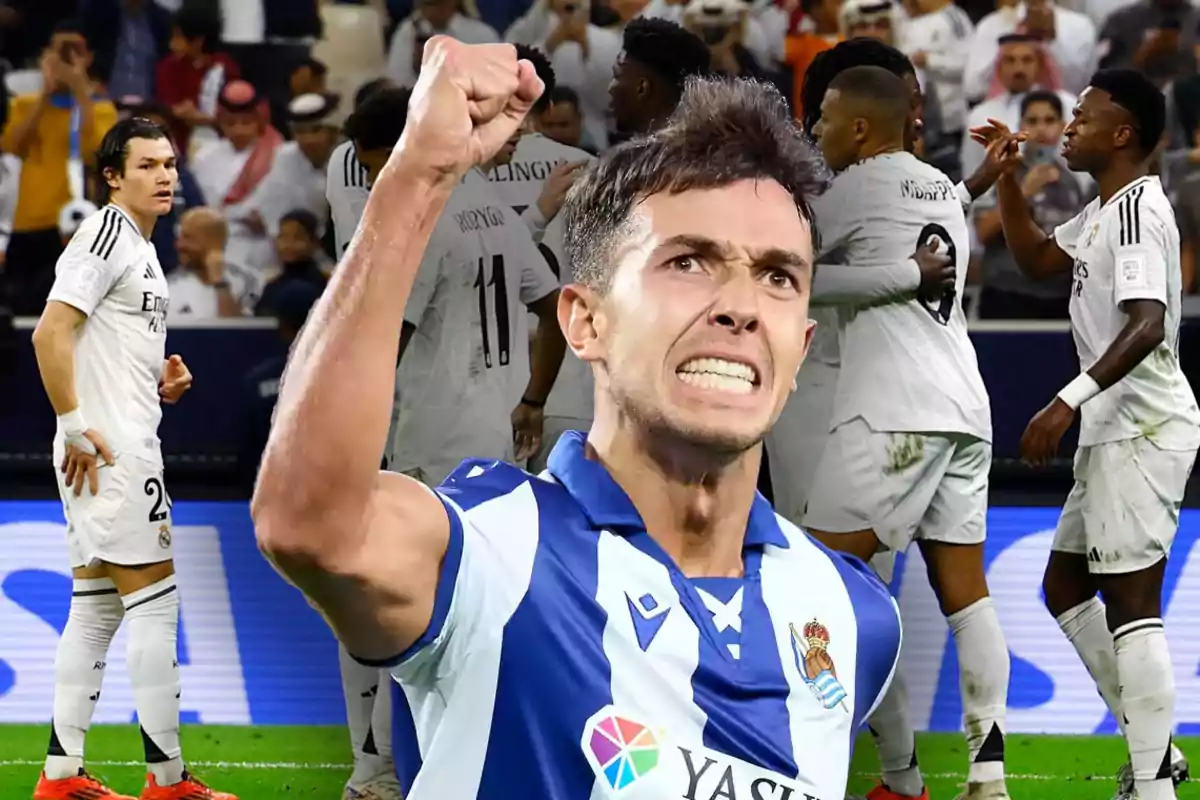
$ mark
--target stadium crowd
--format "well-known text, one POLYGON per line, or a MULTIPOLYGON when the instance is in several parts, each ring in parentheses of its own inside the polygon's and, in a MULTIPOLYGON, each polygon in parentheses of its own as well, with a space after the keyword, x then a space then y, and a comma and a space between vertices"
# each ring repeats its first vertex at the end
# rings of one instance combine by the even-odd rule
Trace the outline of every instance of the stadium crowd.
MULTIPOLYGON (((558 80, 555 101, 537 122, 545 136, 595 153, 614 141, 608 89, 625 22, 637 16, 667 17, 703 34, 717 72, 761 77, 778 85, 800 116, 802 77, 816 54, 849 37, 870 36, 896 45, 917 65, 926 103, 922 154, 952 177, 965 177, 984 157, 967 130, 992 118, 1032 132, 1022 184, 1046 231, 1074 215, 1095 195, 1087 177, 1069 172, 1055 151, 1076 97, 1096 67, 1133 66, 1154 77, 1169 97, 1171 114, 1158 163, 1183 231, 1184 292, 1193 292, 1200 213, 1200 79, 1196 72, 1197 9, 1179 0, 1080 0, 1069 5, 1037 0, 1025 4, 905 0, 900 4, 870 0, 624 0, 538 0, 529 9, 507 0, 369 0, 364 6, 271 0, 61 0, 37 3, 11 0, 0 5, 7 113, 0 142, 0 228, 4 270, 2 296, 17 317, 40 314, 63 244, 94 206, 93 152, 117 119, 134 114, 166 122, 184 159, 174 213, 157 227, 153 241, 172 282, 171 320, 272 314, 270 284, 295 280, 319 285, 336 261, 324 188, 327 164, 356 101, 380 80, 411 87, 425 39, 439 31, 471 43, 506 41, 536 46, 549 53, 558 80)), ((1036 284, 1022 275, 1004 242, 997 211, 986 197, 973 208, 972 315, 988 318, 1065 318, 1069 279, 1036 284)))

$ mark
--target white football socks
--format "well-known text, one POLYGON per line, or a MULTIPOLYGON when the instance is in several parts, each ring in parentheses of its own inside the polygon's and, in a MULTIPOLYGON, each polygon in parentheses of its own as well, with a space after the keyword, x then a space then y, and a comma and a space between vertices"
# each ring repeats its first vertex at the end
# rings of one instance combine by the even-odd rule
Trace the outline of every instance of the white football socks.
POLYGON ((1121 705, 1120 686, 1115 648, 1112 634, 1108 628, 1105 606, 1097 596, 1065 612, 1056 619, 1062 631, 1074 647, 1096 685, 1099 693, 1113 715, 1122 733, 1125 733, 1125 720, 1121 705))
POLYGON ((75 579, 67 622, 58 646, 55 662, 55 689, 51 735, 45 767, 45 775, 52 780, 75 777, 83 767, 84 743, 101 690, 109 646, 123 618, 124 609, 114 584, 107 578, 93 579, 75 579))
MULTIPOLYGON (((373 729, 373 718, 377 695, 387 689, 387 685, 381 685, 381 672, 379 668, 362 665, 351 656, 344 646, 339 643, 339 659, 348 724, 354 760, 354 769, 349 784, 355 787, 389 768, 378 751, 377 735, 373 729)), ((386 738, 390 746, 390 721, 386 738)))
POLYGON ((1138 800, 1174 800, 1176 795, 1171 777, 1171 739, 1175 693, 1173 670, 1162 619, 1136 620, 1121 626, 1113 632, 1117 667, 1119 677, 1121 706, 1126 722, 1125 732, 1129 748, 1138 800))
POLYGON ((915 754, 915 734, 910 720, 906 687, 902 673, 897 669, 888 691, 868 721, 868 727, 876 744, 882 768, 882 782, 892 791, 903 796, 914 797, 921 795, 924 785, 915 754))
POLYGON ((180 681, 177 657, 179 601, 174 575, 122 597, 129 630, 127 664, 140 724, 148 769, 160 786, 174 785, 181 782, 184 770, 181 756, 179 712, 180 708, 180 681))
POLYGON ((967 784, 992 782, 1004 779, 1004 739, 1010 664, 1008 650, 991 597, 986 597, 946 618, 954 637, 959 662, 960 682, 965 728, 970 760, 967 784))
POLYGON ((371 721, 371 729, 377 754, 384 763, 386 768, 394 771, 394 766, 392 744, 392 686, 394 682, 387 670, 378 670, 378 689, 373 706, 371 721))

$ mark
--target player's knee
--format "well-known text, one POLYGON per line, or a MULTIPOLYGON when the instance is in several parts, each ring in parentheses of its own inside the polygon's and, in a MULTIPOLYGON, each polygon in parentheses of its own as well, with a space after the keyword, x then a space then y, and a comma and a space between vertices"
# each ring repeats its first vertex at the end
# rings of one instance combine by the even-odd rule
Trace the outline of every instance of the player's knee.
POLYGON ((919 540, 920 549, 926 564, 928 576, 943 615, 948 617, 971 606, 989 596, 983 559, 983 544, 957 544, 924 540, 919 540))
POLYGON ((124 616, 124 607, 114 584, 106 578, 78 579, 73 581, 73 593, 68 614, 68 623, 83 641, 101 647, 107 647, 120 625, 124 616))
POLYGON ((1114 630, 1137 620, 1162 618, 1161 600, 1165 559, 1150 568, 1127 574, 1097 576, 1097 582, 1106 607, 1106 616, 1109 629, 1114 630))
POLYGON ((1042 588, 1045 605, 1051 615, 1058 618, 1096 596, 1096 586, 1094 580, 1089 572, 1085 556, 1052 551, 1043 576, 1042 588))
POLYGON ((172 653, 177 634, 179 607, 179 599, 175 579, 173 575, 122 597, 126 617, 130 622, 129 657, 131 662, 137 660, 136 654, 152 649, 161 641, 170 642, 172 653))

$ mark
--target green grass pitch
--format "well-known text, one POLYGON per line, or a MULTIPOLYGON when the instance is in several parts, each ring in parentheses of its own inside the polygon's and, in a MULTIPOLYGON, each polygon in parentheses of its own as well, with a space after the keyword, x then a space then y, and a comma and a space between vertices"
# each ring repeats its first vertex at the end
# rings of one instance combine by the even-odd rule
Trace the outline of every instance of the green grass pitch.
MULTIPOLYGON (((349 772, 348 740, 344 727, 247 727, 187 726, 183 733, 184 752, 195 773, 215 788, 237 794, 243 800, 286 800, 292 798, 338 799, 349 772)), ((1113 775, 1126 758, 1123 742, 1116 737, 1011 736, 1006 740, 1010 795, 1016 800, 1109 800, 1114 788, 1113 775)), ((144 779, 138 732, 130 726, 96 726, 88 736, 89 769, 116 790, 137 797, 144 779)), ((0 725, 0 799, 19 800, 30 797, 42 762, 48 730, 45 726, 0 725)), ((965 746, 960 735, 928 733, 918 738, 918 754, 934 800, 953 800, 965 775, 965 746)), ((850 789, 860 793, 872 787, 876 764, 873 744, 864 736, 857 749, 850 789)), ((1177 742, 1200 768, 1200 737, 1177 742)), ((1199 781, 1182 785, 1179 800, 1200 800, 1199 781)))

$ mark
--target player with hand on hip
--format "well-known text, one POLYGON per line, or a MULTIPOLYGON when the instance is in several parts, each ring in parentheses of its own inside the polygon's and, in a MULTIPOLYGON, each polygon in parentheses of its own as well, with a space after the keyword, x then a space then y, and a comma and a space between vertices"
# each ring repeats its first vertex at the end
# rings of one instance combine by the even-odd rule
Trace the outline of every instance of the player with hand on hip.
POLYGON ((232 795, 212 791, 184 769, 179 738, 180 683, 177 650, 179 603, 173 559, 170 501, 163 482, 163 463, 158 432, 162 402, 175 403, 193 381, 180 356, 165 357, 168 285, 149 237, 158 217, 171 212, 177 178, 176 155, 166 130, 149 120, 134 118, 120 122, 104 136, 97 160, 109 203, 82 223, 56 264, 56 279, 32 339, 45 390, 59 419, 53 458, 63 474, 60 481, 73 579, 70 611, 56 657, 55 699, 47 761, 34 800, 120 798, 84 771, 84 739, 100 694, 109 644, 123 620, 129 630, 127 660, 148 767, 142 800, 235 800, 232 795))
POLYGON ((971 133, 1003 173, 996 185, 1005 238, 1023 272, 1035 280, 1070 271, 1075 278, 1068 308, 1082 372, 1031 420, 1021 439, 1022 458, 1033 465, 1045 465, 1079 412, 1082 423, 1074 463, 1075 483, 1062 510, 1043 581, 1046 605, 1079 654, 1126 739, 1132 760, 1118 774, 1118 797, 1146 800, 1173 800, 1176 783, 1187 776, 1187 762, 1172 741, 1175 683, 1162 617, 1163 578, 1187 484, 1200 442, 1200 410, 1178 358, 1182 286, 1179 233, 1171 204, 1149 166, 1165 127, 1165 96, 1144 76, 1132 70, 1102 70, 1091 77, 1066 128, 1063 154, 1069 168, 1093 176, 1100 196, 1048 236, 1036 225, 1013 173, 1020 162, 1019 144, 1023 138, 995 120, 971 133))
POLYGON ((377 469, 387 430, 403 311, 427 243, 457 182, 509 140, 542 90, 533 69, 508 45, 466 45, 439 36, 430 40, 403 137, 373 189, 360 232, 292 354, 252 508, 261 549, 320 608, 350 652, 391 669, 403 692, 396 713, 396 765, 408 800, 453 798, 666 796, 764 793, 838 798, 845 790, 854 735, 887 686, 898 656, 900 632, 895 601, 860 562, 825 550, 780 517, 754 492, 764 438, 803 359, 811 331, 806 315, 812 247, 807 208, 828 176, 776 90, 759 83, 693 79, 668 126, 607 152, 568 196, 566 242, 578 275, 559 297, 558 317, 569 344, 596 376, 596 419, 588 435, 567 433, 552 452, 545 478, 493 461, 467 461, 437 489, 377 469))

